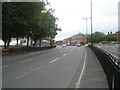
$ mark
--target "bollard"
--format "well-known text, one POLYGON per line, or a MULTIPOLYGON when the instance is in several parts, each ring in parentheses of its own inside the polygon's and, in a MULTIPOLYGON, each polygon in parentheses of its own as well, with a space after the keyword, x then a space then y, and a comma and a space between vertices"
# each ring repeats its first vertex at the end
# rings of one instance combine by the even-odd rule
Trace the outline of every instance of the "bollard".
POLYGON ((2 49, 2 55, 5 55, 9 53, 9 49, 2 49))

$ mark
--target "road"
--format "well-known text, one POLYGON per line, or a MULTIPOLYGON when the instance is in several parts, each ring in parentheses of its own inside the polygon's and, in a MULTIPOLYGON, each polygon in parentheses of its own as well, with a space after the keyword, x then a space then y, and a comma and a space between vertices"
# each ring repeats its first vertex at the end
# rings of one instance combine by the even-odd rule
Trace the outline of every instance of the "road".
POLYGON ((118 60, 120 61, 120 49, 119 51, 120 47, 118 44, 112 44, 114 45, 102 46, 97 46, 100 48, 108 52, 118 60))
MULTIPOLYGON (((2 69, 3 75, 3 88, 76 88, 80 87, 79 85, 82 79, 82 77, 85 77, 84 79, 86 79, 86 76, 85 76, 84 71, 87 67, 85 66, 86 62, 87 57, 88 58, 92 60, 94 60, 89 57, 88 57, 86 48, 84 47, 66 46, 68 47, 61 48, 63 47, 58 47, 56 48, 47 50, 40 52, 31 53, 24 57, 24 54, 21 58, 17 57, 3 58, 3 65, 2 69)), ((98 71, 97 74, 98 75, 94 76, 95 75, 93 71, 93 73, 92 78, 97 76, 97 81, 96 79, 97 83, 99 81, 100 85, 99 87, 103 86, 107 87, 105 85, 103 82, 103 80, 98 77, 100 73, 101 76, 100 77, 102 77, 101 73, 101 67, 99 71, 99 65, 91 65, 93 64, 92 62, 89 68, 89 70, 91 66, 92 72, 95 68, 93 67, 96 66, 98 71), (100 72, 99 74, 98 73, 99 72, 100 72), (103 83, 104 85, 102 85, 103 83)), ((87 86, 91 84, 92 86, 94 82, 96 84, 95 80, 93 83, 91 83, 86 84, 87 86)), ((87 71, 86 72, 88 73, 87 75, 87 79, 89 74, 89 71, 91 70, 87 71)), ((91 77, 90 79, 89 81, 91 82, 91 77)), ((94 86, 97 87, 97 86, 98 85, 94 86)), ((85 85, 84 83, 83 86, 85 85)), ((90 64, 89 62, 88 64, 90 64)), ((93 80, 95 79, 92 79, 93 80)))

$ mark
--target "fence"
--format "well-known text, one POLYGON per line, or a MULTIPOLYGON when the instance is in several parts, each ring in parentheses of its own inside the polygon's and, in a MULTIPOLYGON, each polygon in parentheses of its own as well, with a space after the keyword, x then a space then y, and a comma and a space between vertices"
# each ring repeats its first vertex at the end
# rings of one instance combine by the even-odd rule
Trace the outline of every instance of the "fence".
POLYGON ((31 52, 44 50, 56 47, 56 45, 54 45, 52 46, 39 47, 16 47, 8 49, 2 49, 2 54, 3 56, 8 55, 14 55, 22 53, 27 53, 31 52))
POLYGON ((14 49, 14 52, 18 52, 22 50, 22 48, 20 47, 16 47, 12 49, 14 49))
POLYGON ((115 58, 109 53, 95 46, 91 45, 92 46, 89 46, 94 52, 95 53, 103 68, 104 72, 105 72, 109 87, 109 90, 120 90, 120 62, 117 61, 116 58, 115 58))

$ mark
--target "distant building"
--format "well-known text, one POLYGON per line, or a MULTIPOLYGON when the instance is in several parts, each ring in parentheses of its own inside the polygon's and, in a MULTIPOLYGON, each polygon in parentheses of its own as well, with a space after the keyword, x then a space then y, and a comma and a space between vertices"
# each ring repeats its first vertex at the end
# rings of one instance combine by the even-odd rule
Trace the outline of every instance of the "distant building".
POLYGON ((109 32, 108 32, 107 36, 115 36, 118 42, 119 40, 120 42, 120 30, 115 33, 109 32))
POLYGON ((87 42, 86 35, 80 33, 78 34, 77 34, 69 38, 63 40, 63 41, 66 45, 70 45, 83 44, 87 42))
POLYGON ((116 37, 119 42, 120 40, 120 29, 117 33, 116 31, 116 37))

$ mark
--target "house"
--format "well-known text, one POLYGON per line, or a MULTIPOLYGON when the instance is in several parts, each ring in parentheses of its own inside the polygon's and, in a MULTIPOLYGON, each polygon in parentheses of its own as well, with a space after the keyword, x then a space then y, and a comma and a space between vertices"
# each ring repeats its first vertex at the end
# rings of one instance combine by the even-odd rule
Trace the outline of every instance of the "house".
POLYGON ((71 46, 78 44, 83 44, 87 42, 86 35, 82 34, 83 33, 79 33, 75 35, 74 35, 69 38, 63 40, 64 43, 66 43, 66 45, 73 45, 71 46))

